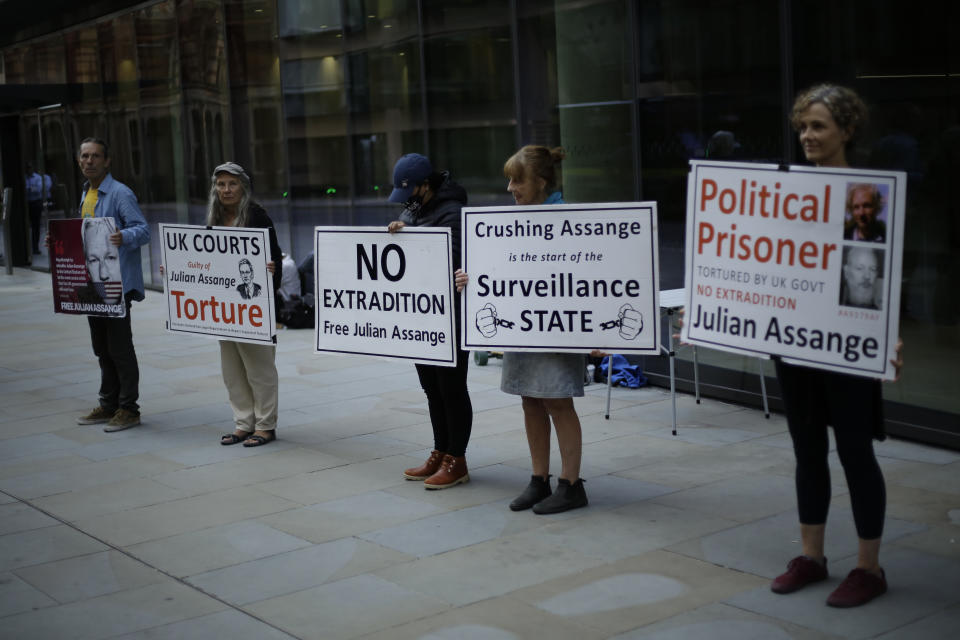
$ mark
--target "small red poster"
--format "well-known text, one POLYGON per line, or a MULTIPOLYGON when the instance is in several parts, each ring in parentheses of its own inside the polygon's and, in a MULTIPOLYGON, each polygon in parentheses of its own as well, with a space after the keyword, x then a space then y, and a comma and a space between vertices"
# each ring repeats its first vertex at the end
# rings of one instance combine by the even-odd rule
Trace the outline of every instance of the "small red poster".
POLYGON ((123 317, 126 313, 126 306, 123 301, 123 286, 120 267, 119 248, 109 241, 109 237, 116 232, 114 219, 109 217, 60 220, 51 220, 49 226, 52 281, 55 313, 109 317, 123 317))

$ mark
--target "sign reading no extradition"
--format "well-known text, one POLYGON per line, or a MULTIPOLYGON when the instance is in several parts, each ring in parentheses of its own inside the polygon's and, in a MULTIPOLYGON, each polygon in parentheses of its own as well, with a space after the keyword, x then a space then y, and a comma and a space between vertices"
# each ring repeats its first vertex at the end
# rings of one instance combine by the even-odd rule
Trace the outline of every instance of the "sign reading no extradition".
POLYGON ((163 240, 162 257, 168 311, 167 328, 170 332, 192 334, 249 343, 275 344, 276 325, 272 274, 267 271, 270 247, 267 229, 160 224, 160 232, 163 240))
POLYGON ((315 227, 316 333, 316 352, 373 356, 439 366, 456 366, 453 303, 453 277, 450 230, 446 228, 407 227, 392 235, 382 228, 360 227, 315 227))
POLYGON ((889 359, 894 358, 898 329, 906 176, 903 172, 819 168, 792 166, 782 170, 774 165, 693 161, 689 177, 685 266, 686 312, 682 339, 691 343, 740 352, 777 355, 792 363, 889 380, 896 375, 889 359))
POLYGON ((656 202, 485 207, 463 208, 463 268, 470 280, 462 295, 463 349, 584 353, 594 348, 617 353, 657 353, 659 349, 658 252, 656 202))

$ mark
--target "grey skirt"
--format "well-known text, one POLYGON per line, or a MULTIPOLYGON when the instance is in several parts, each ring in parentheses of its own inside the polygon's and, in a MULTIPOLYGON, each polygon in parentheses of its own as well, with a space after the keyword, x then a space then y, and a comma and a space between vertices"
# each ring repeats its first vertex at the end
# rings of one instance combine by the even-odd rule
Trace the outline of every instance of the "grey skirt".
POLYGON ((503 358, 501 390, 506 393, 537 398, 556 398, 579 397, 584 396, 586 354, 550 353, 505 352, 503 358))

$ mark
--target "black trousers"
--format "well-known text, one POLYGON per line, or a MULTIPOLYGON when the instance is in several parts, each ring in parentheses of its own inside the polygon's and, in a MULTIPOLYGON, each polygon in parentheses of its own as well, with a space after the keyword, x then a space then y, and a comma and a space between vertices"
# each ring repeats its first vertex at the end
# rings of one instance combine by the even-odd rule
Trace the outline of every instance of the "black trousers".
POLYGON ((838 455, 846 477, 858 536, 863 539, 875 539, 882 536, 886 505, 885 482, 873 448, 873 437, 882 437, 882 389, 878 380, 785 364, 777 360, 776 368, 783 395, 789 429, 793 442, 797 465, 795 478, 800 523, 815 525, 826 523, 831 496, 830 470, 828 464, 829 439, 827 425, 833 426, 838 455))
POLYGON ((458 457, 464 456, 471 433, 473 415, 471 402, 467 388, 467 369, 470 352, 457 349, 457 367, 446 367, 417 364, 416 368, 421 385, 427 397, 431 422, 434 434, 434 449, 458 457))
POLYGON ((42 214, 42 200, 28 201, 28 207, 30 220, 32 249, 35 254, 39 253, 40 233, 42 214))
POLYGON ((132 339, 131 318, 131 307, 129 299, 126 304, 128 312, 124 318, 111 318, 88 316, 88 320, 93 350, 99 361, 101 372, 101 384, 99 394, 100 406, 109 411, 113 411, 120 407, 139 414, 138 398, 139 369, 132 339))

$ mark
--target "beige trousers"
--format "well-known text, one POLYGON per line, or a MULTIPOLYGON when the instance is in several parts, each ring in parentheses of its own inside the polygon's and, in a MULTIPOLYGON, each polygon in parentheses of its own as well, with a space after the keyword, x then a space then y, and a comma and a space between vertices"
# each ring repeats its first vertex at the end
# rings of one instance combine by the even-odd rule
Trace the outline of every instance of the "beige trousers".
POLYGON ((253 344, 230 341, 220 341, 222 375, 234 415, 237 430, 251 432, 256 430, 269 431, 276 428, 278 413, 278 375, 275 363, 275 346, 253 344))

